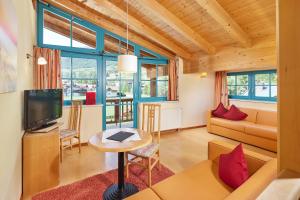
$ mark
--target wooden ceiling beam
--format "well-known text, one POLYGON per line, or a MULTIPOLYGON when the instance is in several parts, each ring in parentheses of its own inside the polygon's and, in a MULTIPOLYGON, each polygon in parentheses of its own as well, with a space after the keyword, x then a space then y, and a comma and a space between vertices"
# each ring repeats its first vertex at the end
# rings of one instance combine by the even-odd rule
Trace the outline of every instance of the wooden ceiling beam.
POLYGON ((215 47, 212 45, 206 40, 198 33, 184 23, 184 22, 171 12, 155 0, 139 0, 138 2, 145 8, 149 10, 153 14, 163 21, 188 40, 200 48, 200 49, 209 54, 214 54, 215 52, 215 47))
POLYGON ((206 12, 218 22, 224 29, 227 32, 232 36, 232 38, 240 42, 241 43, 243 47, 251 47, 252 43, 251 39, 248 35, 235 21, 224 9, 216 0, 195 0, 202 8, 206 10, 206 12))
MULTIPOLYGON (((180 56, 184 58, 189 59, 191 58, 191 54, 187 51, 181 47, 174 43, 174 42, 167 38, 162 36, 162 35, 151 28, 134 17, 130 15, 128 15, 129 24, 130 28, 131 29, 149 39, 161 45, 180 56)), ((110 17, 114 20, 120 21, 120 18, 124 23, 126 19, 126 12, 109 1, 107 0, 90 0, 84 3, 86 5, 92 8, 106 16, 110 17)))
MULTIPOLYGON (((126 36, 126 31, 123 27, 116 25, 112 22, 102 17, 94 10, 82 4, 77 3, 76 4, 74 0, 43 0, 43 1, 52 5, 60 9, 73 15, 81 18, 101 27, 113 33, 125 38, 126 36)), ((153 51, 167 57, 168 58, 174 58, 175 54, 167 50, 156 45, 152 42, 148 41, 136 34, 131 32, 129 35, 129 40, 153 51)))

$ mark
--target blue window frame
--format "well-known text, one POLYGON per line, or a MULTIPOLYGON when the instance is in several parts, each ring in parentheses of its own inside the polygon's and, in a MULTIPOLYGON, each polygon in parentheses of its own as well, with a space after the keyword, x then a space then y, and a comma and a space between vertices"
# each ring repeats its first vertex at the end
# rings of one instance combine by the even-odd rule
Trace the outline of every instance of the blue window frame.
POLYGON ((227 83, 229 95, 229 99, 243 99, 250 100, 273 101, 277 101, 277 75, 276 70, 266 70, 262 71, 239 72, 231 73, 227 73, 227 83))
MULTIPOLYGON (((62 50, 62 76, 64 88, 64 100, 65 105, 69 105, 72 99, 80 99, 85 100, 84 92, 89 91, 96 92, 96 103, 106 105, 106 101, 105 97, 106 91, 106 71, 105 60, 109 59, 116 60, 118 55, 124 53, 126 43, 126 39, 91 23, 63 11, 47 3, 38 1, 37 12, 37 43, 39 47, 57 49, 62 50), (107 42, 112 43, 112 50, 107 44, 107 42), (91 76, 87 76, 87 73, 91 73, 91 76), (59 23, 50 23, 53 21, 59 23), (82 38, 78 36, 87 36, 82 38)), ((148 49, 129 41, 129 53, 136 55, 138 58, 138 72, 135 76, 134 83, 134 110, 135 120, 137 115, 136 110, 137 103, 143 101, 162 101, 167 100, 168 81, 165 75, 168 67, 168 59, 148 49), (155 65, 155 84, 151 85, 155 88, 156 95, 148 96, 141 95, 141 84, 144 84, 146 80, 141 80, 142 64, 146 63, 155 65)), ((103 120, 105 120, 105 112, 103 112, 103 120)), ((138 122, 135 121, 135 128, 138 122)))

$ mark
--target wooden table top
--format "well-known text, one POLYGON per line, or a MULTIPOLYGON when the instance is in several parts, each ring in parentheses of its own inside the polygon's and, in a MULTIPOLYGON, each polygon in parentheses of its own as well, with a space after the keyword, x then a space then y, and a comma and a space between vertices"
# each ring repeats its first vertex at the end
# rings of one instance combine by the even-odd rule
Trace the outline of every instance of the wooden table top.
POLYGON ((119 129, 112 129, 101 132, 93 136, 89 139, 89 145, 90 145, 99 151, 106 152, 126 152, 134 150, 146 146, 152 142, 152 138, 151 134, 147 133, 144 131, 136 129, 125 128, 121 128, 119 129), (104 133, 109 133, 114 132, 116 133, 120 131, 136 132, 140 135, 140 140, 132 141, 114 142, 116 141, 102 143, 102 138, 104 133))

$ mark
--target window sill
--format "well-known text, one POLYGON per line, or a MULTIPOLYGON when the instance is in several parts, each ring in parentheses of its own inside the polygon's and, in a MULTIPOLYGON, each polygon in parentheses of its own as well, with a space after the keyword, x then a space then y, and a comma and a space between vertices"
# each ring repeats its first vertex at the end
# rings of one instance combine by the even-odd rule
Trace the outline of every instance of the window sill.
POLYGON ((275 101, 268 101, 260 100, 262 101, 258 100, 254 100, 242 99, 229 99, 229 101, 233 101, 246 102, 258 103, 271 104, 277 104, 277 102, 275 101))
MULTIPOLYGON (((98 104, 94 105, 82 105, 83 108, 94 107, 103 107, 103 104, 98 104)), ((71 105, 65 105, 62 107, 67 108, 71 107, 71 105)))

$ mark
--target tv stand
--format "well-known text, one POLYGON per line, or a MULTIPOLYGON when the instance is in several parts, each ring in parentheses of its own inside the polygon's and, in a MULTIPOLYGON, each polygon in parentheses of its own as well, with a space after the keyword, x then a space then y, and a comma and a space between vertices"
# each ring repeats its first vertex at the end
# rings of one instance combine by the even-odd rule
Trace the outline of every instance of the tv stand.
POLYGON ((38 133, 32 134, 32 132, 26 132, 23 137, 23 195, 24 199, 30 199, 27 197, 32 197, 32 195, 47 189, 55 187, 59 184, 59 128, 57 127, 46 133, 38 133))
POLYGON ((55 121, 56 122, 51 122, 46 124, 39 128, 35 130, 32 130, 31 133, 45 133, 50 131, 61 126, 62 124, 63 123, 59 123, 55 121))

